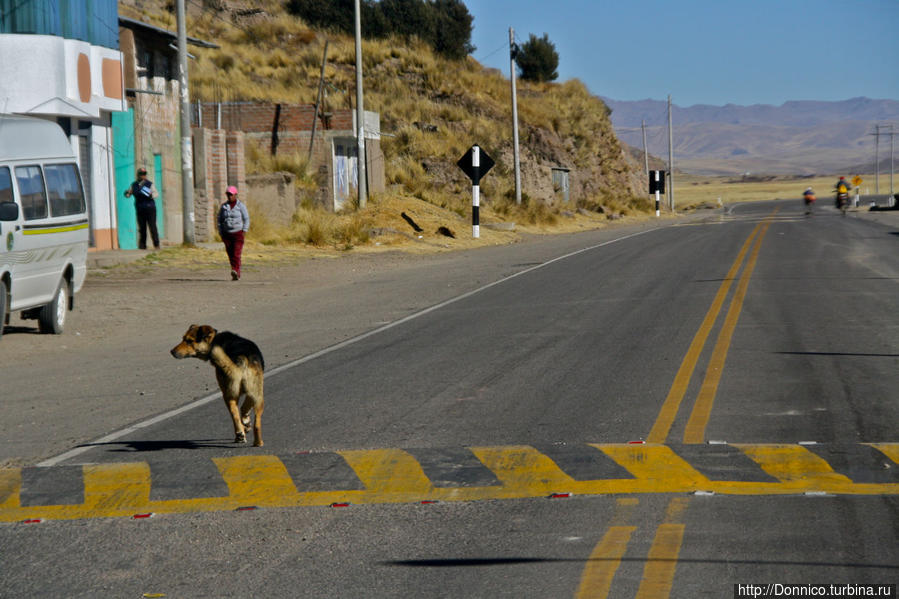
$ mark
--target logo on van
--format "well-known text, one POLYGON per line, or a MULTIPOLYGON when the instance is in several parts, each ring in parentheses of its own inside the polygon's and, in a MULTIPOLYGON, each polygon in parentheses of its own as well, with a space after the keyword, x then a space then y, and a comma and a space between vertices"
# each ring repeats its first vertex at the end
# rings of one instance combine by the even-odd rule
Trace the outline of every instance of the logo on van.
POLYGON ((6 243, 7 247, 7 251, 12 251, 14 244, 14 237, 12 232, 8 232, 6 243))

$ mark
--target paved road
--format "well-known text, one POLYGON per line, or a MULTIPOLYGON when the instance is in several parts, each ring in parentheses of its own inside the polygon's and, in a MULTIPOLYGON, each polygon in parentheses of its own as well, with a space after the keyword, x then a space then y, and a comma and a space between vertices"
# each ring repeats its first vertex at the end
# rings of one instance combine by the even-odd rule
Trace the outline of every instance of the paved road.
MULTIPOLYGON (((0 595, 121 596, 162 593, 167 596, 456 597, 733 597, 735 583, 895 584, 899 570, 899 368, 899 227, 822 207, 808 219, 795 201, 744 205, 702 222, 570 238, 553 252, 523 246, 477 256, 510 277, 495 276, 366 328, 317 354, 278 361, 266 379, 265 449, 234 447, 221 401, 203 392, 190 410, 148 421, 45 461, 53 467, 0 469, 0 516, 5 580, 0 595)), ((425 263, 415 274, 431 284, 441 279, 425 263)), ((376 287, 391 276, 384 270, 368 282, 376 287)))

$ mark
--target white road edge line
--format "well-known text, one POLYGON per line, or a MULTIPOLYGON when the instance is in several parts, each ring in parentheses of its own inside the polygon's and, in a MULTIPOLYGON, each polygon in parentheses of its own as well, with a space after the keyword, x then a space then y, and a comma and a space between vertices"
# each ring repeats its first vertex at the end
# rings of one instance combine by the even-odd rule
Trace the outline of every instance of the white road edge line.
MULTIPOLYGON (((515 273, 486 285, 449 299, 379 327, 277 367, 265 373, 269 377, 344 348, 462 300, 498 285, 552 264, 595 249, 651 232, 667 228, 663 226, 640 231, 571 252, 515 273)), ((55 466, 90 450, 95 446, 113 442, 129 434, 164 421, 178 415, 204 405, 221 397, 221 392, 216 392, 180 407, 127 427, 38 463, 37 467, 48 467, 55 466)))

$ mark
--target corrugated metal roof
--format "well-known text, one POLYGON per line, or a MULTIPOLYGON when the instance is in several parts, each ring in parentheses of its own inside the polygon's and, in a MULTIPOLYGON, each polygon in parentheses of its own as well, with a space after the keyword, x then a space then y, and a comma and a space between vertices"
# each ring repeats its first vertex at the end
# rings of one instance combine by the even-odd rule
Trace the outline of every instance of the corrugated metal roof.
MULTIPOLYGON (((120 26, 133 29, 138 29, 153 33, 176 42, 177 42, 177 33, 130 18, 119 16, 119 22, 120 26)), ((219 49, 218 45, 211 42, 188 36, 187 39, 188 44, 200 47, 206 48, 219 49)))

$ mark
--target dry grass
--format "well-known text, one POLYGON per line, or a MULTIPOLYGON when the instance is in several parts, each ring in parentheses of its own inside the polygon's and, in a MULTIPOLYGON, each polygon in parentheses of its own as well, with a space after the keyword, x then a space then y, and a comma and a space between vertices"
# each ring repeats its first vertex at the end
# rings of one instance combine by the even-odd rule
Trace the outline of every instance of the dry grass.
MULTIPOLYGON (((778 177, 763 181, 744 181, 737 177, 705 177, 693 175, 678 175, 675 179, 675 198, 678 209, 687 209, 708 206, 718 206, 719 200, 723 204, 739 202, 778 199, 801 198, 804 190, 811 185, 819 197, 829 197, 838 177, 833 176, 819 177, 778 177)), ((873 176, 863 176, 864 180, 873 180, 873 176)))

